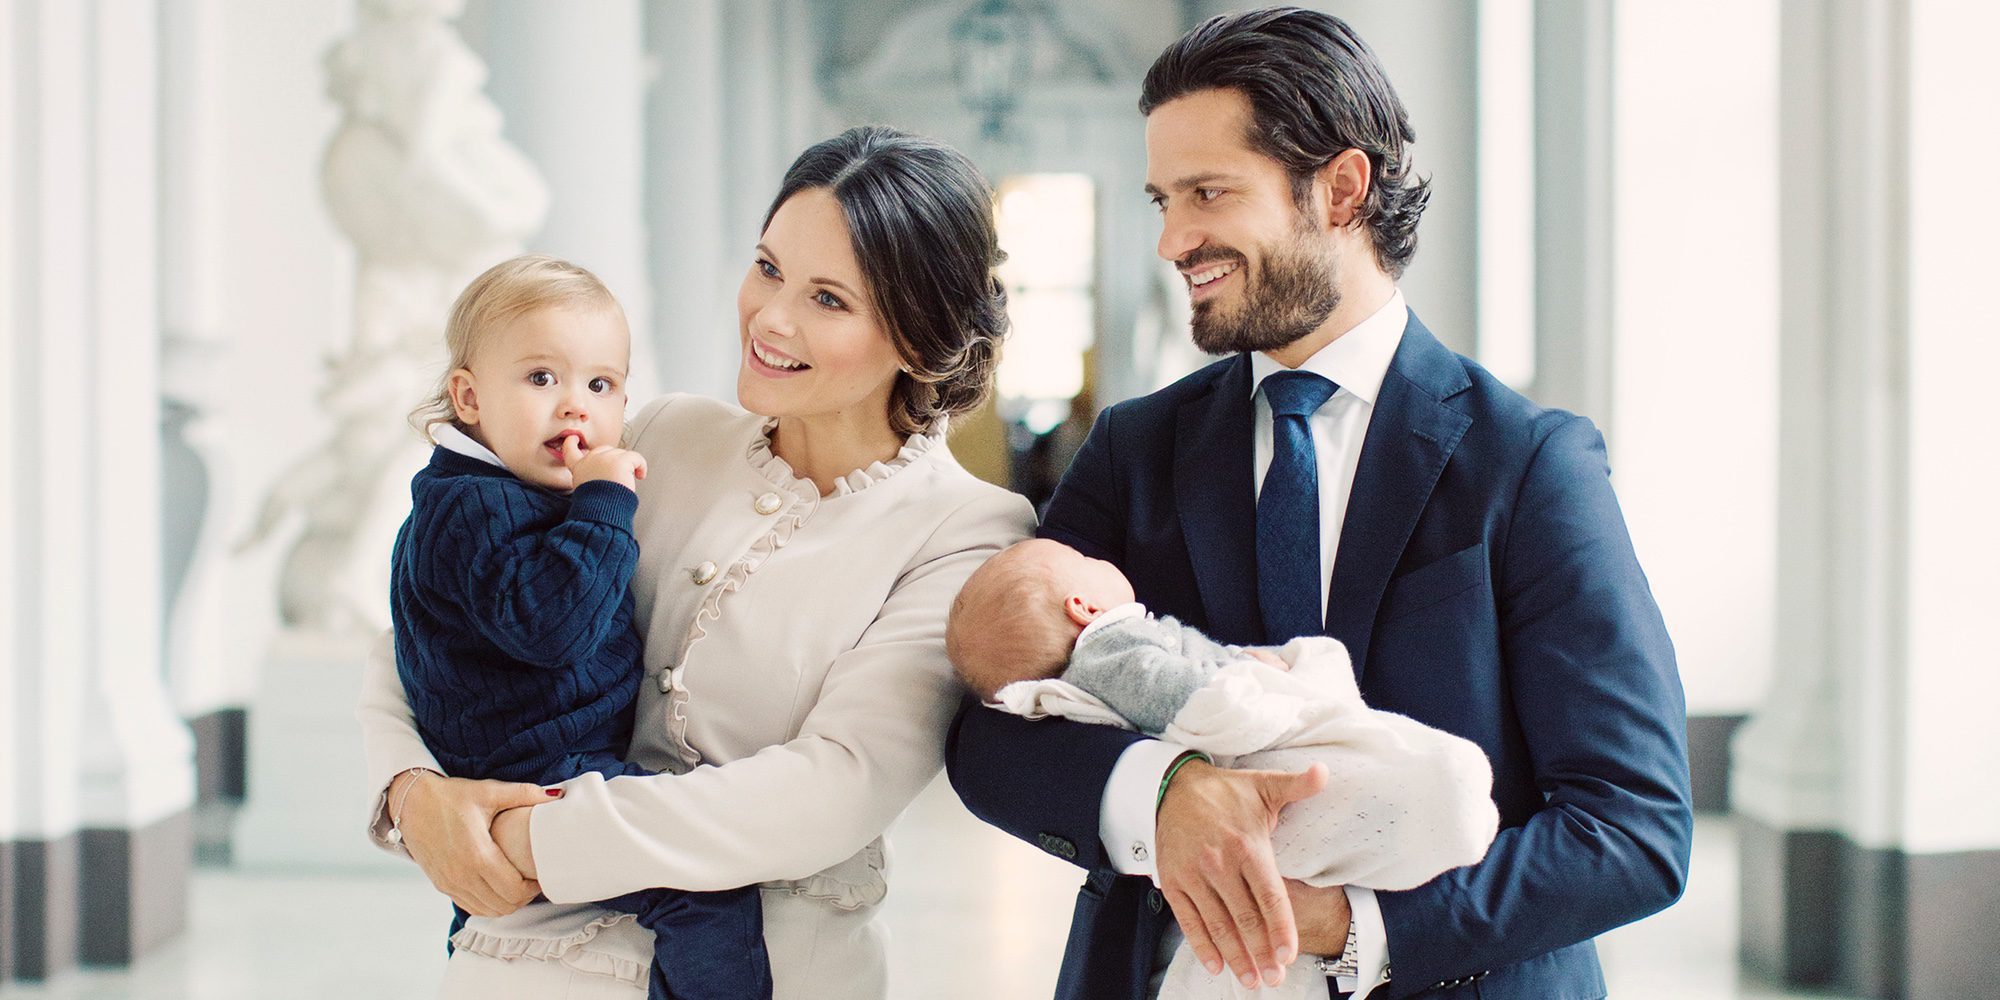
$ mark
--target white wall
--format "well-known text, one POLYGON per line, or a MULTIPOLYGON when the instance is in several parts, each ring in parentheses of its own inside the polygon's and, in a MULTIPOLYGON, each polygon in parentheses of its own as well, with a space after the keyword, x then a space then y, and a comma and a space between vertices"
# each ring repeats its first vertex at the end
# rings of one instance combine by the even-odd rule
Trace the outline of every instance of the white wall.
POLYGON ((1687 3, 1619 5, 1614 16, 1614 162, 1613 409, 1606 430, 1614 479, 1635 543, 1675 643, 1691 714, 1740 713, 1756 705, 1772 675, 1776 589, 1778 280, 1777 154, 1778 0, 1693 0, 1687 3))

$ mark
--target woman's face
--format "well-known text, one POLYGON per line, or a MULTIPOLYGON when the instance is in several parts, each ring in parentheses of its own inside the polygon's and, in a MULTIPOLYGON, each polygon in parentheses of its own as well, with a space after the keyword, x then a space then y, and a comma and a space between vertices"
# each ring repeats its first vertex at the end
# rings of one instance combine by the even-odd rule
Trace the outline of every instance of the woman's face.
POLYGON ((749 410, 769 417, 872 419, 887 427, 889 397, 901 363, 880 316, 873 312, 871 289, 864 282, 841 206, 825 188, 799 191, 780 206, 766 228, 738 294, 742 357, 738 383, 738 401, 749 410))

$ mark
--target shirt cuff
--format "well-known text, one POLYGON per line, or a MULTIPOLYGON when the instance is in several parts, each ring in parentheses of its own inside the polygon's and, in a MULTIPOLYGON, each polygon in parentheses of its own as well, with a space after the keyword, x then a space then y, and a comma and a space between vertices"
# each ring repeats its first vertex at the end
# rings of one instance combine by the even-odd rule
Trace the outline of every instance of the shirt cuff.
POLYGON ((1100 809, 1100 837, 1113 869, 1122 875, 1144 875, 1157 881, 1155 838, 1159 786, 1167 771, 1188 748, 1166 741, 1150 739, 1134 742, 1121 753, 1104 788, 1100 809))
POLYGON ((1351 994, 1351 1000, 1363 1000, 1374 990, 1388 981, 1390 976, 1389 957, 1382 914, 1374 889, 1346 885, 1343 890, 1347 895, 1357 951, 1357 974, 1352 984, 1344 981, 1337 983, 1340 989, 1351 994))

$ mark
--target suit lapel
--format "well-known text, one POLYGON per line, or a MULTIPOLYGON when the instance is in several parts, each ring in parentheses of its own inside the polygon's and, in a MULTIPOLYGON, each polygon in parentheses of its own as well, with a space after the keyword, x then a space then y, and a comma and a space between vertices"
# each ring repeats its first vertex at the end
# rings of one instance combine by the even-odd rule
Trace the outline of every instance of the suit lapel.
POLYGON ((1250 366, 1247 357, 1239 354, 1205 394, 1182 404, 1177 413, 1174 464, 1175 502, 1211 634, 1227 642, 1261 641, 1263 629, 1256 597, 1255 524, 1253 483, 1254 453, 1251 424, 1250 366))
POLYGON ((1358 680, 1364 672, 1372 626, 1390 578, 1448 460, 1472 419, 1442 402, 1471 385, 1460 360, 1433 338, 1412 313, 1375 405, 1347 505, 1329 595, 1325 631, 1348 647, 1358 680))

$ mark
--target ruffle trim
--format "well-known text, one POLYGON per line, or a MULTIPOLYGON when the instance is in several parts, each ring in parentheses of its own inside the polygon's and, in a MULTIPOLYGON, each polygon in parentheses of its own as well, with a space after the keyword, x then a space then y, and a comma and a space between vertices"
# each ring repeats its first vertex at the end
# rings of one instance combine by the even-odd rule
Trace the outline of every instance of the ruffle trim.
MULTIPOLYGON (((886 462, 879 461, 848 473, 836 482, 833 491, 824 495, 824 499, 833 499, 860 491, 890 478, 935 448, 941 446, 945 435, 941 429, 930 434, 911 434, 896 454, 886 462)), ((821 497, 815 485, 798 477, 788 462, 776 455, 771 446, 770 436, 776 426, 776 418, 765 420, 761 432, 753 436, 747 455, 750 465, 774 484, 801 497, 821 497)))
MULTIPOLYGON (((754 434, 745 455, 750 466, 771 483, 794 498, 789 511, 739 557, 710 588, 692 620, 677 657, 667 701, 667 726, 672 745, 688 770, 700 765, 701 756, 688 740, 688 707, 693 699, 681 679, 691 649, 707 635, 707 624, 720 618, 720 605, 727 595, 741 589, 748 577, 779 549, 783 548, 825 500, 832 500, 884 482, 940 446, 944 434, 910 435, 893 458, 853 471, 836 482, 833 492, 822 496, 812 482, 797 477, 789 463, 774 453, 769 437, 776 424, 775 418, 766 421, 758 433, 754 434)), ((807 894, 821 896, 816 889, 807 894)))
POLYGON ((766 887, 825 902, 846 912, 879 905, 886 897, 885 851, 880 837, 867 845, 858 853, 828 869, 802 879, 763 883, 766 887))
POLYGON ((821 498, 811 483, 792 476, 789 465, 771 451, 767 432, 756 433, 750 452, 751 464, 770 480, 795 497, 786 514, 729 566, 718 581, 710 587, 689 626, 671 674, 671 688, 668 693, 667 726, 672 745, 685 766, 690 771, 701 763, 701 756, 688 740, 688 707, 692 699, 682 679, 691 649, 707 634, 707 623, 719 620, 721 603, 726 595, 740 589, 749 576, 789 540, 817 509, 821 498))
POLYGON ((453 946, 473 953, 504 960, 524 959, 559 962, 579 972, 610 977, 643 989, 649 983, 650 963, 634 961, 599 949, 584 948, 602 929, 618 922, 635 920, 634 916, 607 912, 573 934, 558 938, 520 937, 495 935, 466 926, 451 938, 453 946))

